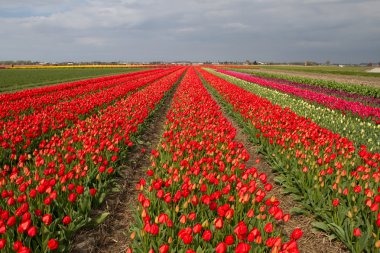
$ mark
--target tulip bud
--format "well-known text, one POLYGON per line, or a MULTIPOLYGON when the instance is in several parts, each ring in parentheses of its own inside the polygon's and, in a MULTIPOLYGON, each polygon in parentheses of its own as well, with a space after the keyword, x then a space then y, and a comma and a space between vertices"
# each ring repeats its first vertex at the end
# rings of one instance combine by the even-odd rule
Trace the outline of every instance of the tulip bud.
POLYGON ((210 225, 209 224, 208 220, 205 220, 202 224, 203 229, 204 228, 206 228, 210 225))
POLYGON ((137 232, 133 231, 130 236, 130 239, 133 240, 135 238, 136 234, 136 233, 137 232))
POLYGON ((144 208, 141 215, 142 218, 145 218, 147 215, 146 211, 144 208))

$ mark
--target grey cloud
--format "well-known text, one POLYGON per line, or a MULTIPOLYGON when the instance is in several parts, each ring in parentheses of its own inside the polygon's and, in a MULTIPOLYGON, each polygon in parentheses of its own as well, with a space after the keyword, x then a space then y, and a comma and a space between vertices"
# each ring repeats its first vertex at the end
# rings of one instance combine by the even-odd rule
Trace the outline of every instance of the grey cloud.
POLYGON ((109 1, 95 0, 76 1, 72 0, 41 0, 33 1, 33 6, 28 0, 10 1, 0 0, 0 4, 5 12, 0 12, 0 36, 2 37, 0 59, 25 59, 54 61, 69 60, 138 60, 142 61, 157 60, 238 60, 253 59, 281 61, 306 60, 348 62, 379 61, 380 18, 376 11, 380 9, 380 1, 328 0, 311 0, 307 1, 291 0, 165 0, 113 0, 109 1))

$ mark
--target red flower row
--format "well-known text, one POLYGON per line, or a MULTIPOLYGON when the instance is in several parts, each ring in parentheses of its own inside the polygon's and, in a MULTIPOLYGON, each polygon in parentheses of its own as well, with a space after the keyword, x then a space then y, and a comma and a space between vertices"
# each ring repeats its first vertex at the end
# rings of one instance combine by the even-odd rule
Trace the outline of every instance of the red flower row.
POLYGON ((67 241, 72 233, 90 221, 88 214, 91 208, 101 203, 105 199, 106 190, 119 159, 124 157, 128 147, 132 145, 132 138, 148 116, 152 113, 157 105, 183 73, 185 69, 179 69, 173 73, 148 85, 140 90, 91 116, 62 131, 61 136, 54 135, 49 139, 42 142, 29 159, 19 157, 13 166, 5 165, 0 173, 0 186, 1 190, 0 205, 0 248, 8 252, 46 252, 50 250, 66 251, 70 248, 67 241))
POLYGON ((303 235, 301 229, 295 229, 287 241, 276 226, 289 220, 289 214, 284 214, 276 197, 268 195, 273 187, 267 182, 266 174, 259 174, 256 168, 246 168, 245 162, 249 159, 249 155, 243 144, 234 140, 236 131, 231 124, 222 114, 220 108, 208 93, 194 69, 190 67, 179 86, 167 115, 166 128, 157 150, 152 150, 152 164, 147 173, 149 177, 148 181, 141 179, 136 188, 143 190, 138 197, 140 205, 138 212, 139 220, 130 237, 134 239, 131 247, 127 252, 189 252, 210 252, 215 251, 219 253, 230 251, 241 252, 248 252, 252 249, 256 252, 270 251, 275 252, 298 252, 296 241, 303 235))
MULTIPOLYGON (((106 105, 125 96, 130 92, 134 92, 141 87, 172 72, 174 69, 165 71, 150 73, 146 75, 138 75, 136 79, 127 77, 119 79, 116 84, 113 84, 111 88, 102 90, 98 92, 91 92, 87 93, 82 96, 65 101, 58 102, 57 104, 47 106, 29 115, 25 115, 21 117, 16 116, 13 120, 4 121, 0 121, 0 127, 1 131, 0 136, 0 155, 5 158, 12 159, 28 151, 31 152, 30 145, 33 150, 37 142, 46 134, 49 138, 56 130, 63 129, 71 124, 73 124, 87 116, 95 109, 106 105)), ((99 86, 103 86, 107 84, 102 82, 99 86)))
POLYGON ((87 93, 98 92, 101 90, 110 88, 124 82, 151 74, 162 72, 162 70, 150 70, 148 71, 141 71, 133 73, 84 80, 52 86, 27 90, 9 94, 2 94, 2 98, 0 106, 0 118, 2 121, 6 121, 5 117, 20 117, 20 114, 33 110, 34 114, 48 105, 53 105, 59 102, 70 100, 80 96, 86 95, 87 93))

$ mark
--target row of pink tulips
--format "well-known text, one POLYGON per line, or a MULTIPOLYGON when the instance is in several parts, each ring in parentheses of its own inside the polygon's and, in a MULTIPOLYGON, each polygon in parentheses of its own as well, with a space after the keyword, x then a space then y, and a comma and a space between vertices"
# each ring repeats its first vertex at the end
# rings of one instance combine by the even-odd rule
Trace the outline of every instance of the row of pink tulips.
POLYGON ((242 73, 224 70, 218 70, 219 72, 227 74, 238 78, 244 80, 258 84, 266 87, 271 88, 290 94, 300 97, 309 101, 315 102, 323 105, 332 109, 335 109, 355 114, 363 118, 370 118, 379 124, 380 122, 380 108, 376 107, 369 106, 357 101, 349 101, 344 99, 329 95, 312 91, 307 89, 303 89, 296 87, 271 81, 269 81, 259 77, 256 77, 242 73))

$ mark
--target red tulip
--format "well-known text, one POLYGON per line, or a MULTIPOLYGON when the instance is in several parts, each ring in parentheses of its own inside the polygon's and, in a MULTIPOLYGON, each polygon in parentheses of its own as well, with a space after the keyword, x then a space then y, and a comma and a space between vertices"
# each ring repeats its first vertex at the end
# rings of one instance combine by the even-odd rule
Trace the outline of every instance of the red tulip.
POLYGON ((193 231, 195 235, 196 234, 200 233, 202 229, 202 225, 198 223, 199 224, 197 224, 193 227, 193 231))
POLYGON ((157 224, 153 224, 150 229, 150 233, 154 235, 157 235, 159 232, 159 228, 157 224))
POLYGON ((273 231, 273 224, 271 223, 267 223, 264 228, 264 231, 267 233, 272 233, 273 231))
POLYGON ((7 222, 7 226, 10 227, 14 225, 15 225, 16 221, 16 220, 15 216, 11 216, 11 218, 10 216, 7 222))
POLYGON ((50 214, 45 214, 42 218, 42 222, 47 225, 50 225, 52 221, 52 215, 50 214))
POLYGON ((69 202, 75 202, 77 198, 77 195, 74 193, 70 193, 68 198, 69 202))
POLYGON ((221 218, 217 218, 214 223, 216 229, 222 229, 223 227, 223 219, 221 218))
POLYGON ((97 191, 95 188, 91 188, 90 187, 89 192, 91 196, 95 196, 95 195, 97 191))
POLYGON ((29 236, 32 237, 36 236, 38 232, 38 230, 36 226, 33 226, 29 228, 27 233, 28 233, 29 236))
POLYGON ((54 239, 50 239, 48 242, 48 245, 47 245, 50 250, 54 250, 58 249, 59 245, 59 242, 58 241, 54 239))
POLYGON ((246 238, 248 232, 248 228, 246 224, 245 225, 244 221, 240 221, 236 227, 235 226, 234 232, 240 240, 242 240, 246 238))
POLYGON ((67 225, 71 223, 71 219, 70 216, 65 216, 62 221, 63 224, 66 225, 67 225))
POLYGON ((169 252, 169 245, 165 244, 164 244, 160 246, 159 249, 159 253, 165 253, 169 252))
POLYGON ((235 242, 233 235, 227 235, 225 238, 224 242, 228 245, 230 245, 234 244, 234 240, 235 242))
POLYGON ((296 240, 298 240, 301 236, 302 238, 303 233, 301 229, 297 228, 295 229, 294 229, 291 235, 291 239, 296 240))
POLYGON ((183 240, 184 244, 190 244, 192 242, 193 238, 191 234, 187 233, 186 233, 180 238, 183 240))
POLYGON ((248 253, 250 251, 251 247, 250 245, 242 242, 240 242, 235 249, 235 252, 238 253, 248 253))
POLYGON ((212 232, 209 230, 205 230, 202 235, 203 240, 208 241, 210 241, 212 237, 212 232))
POLYGON ((354 228, 353 232, 354 236, 359 237, 361 236, 361 230, 358 228, 354 228))
POLYGON ((227 246, 224 242, 220 242, 216 247, 215 250, 216 253, 223 253, 227 252, 227 246))
POLYGON ((14 251, 18 251, 23 246, 21 241, 16 241, 13 243, 13 247, 14 251))
POLYGON ((6 245, 6 239, 2 238, 0 238, 0 250, 4 248, 6 245))

